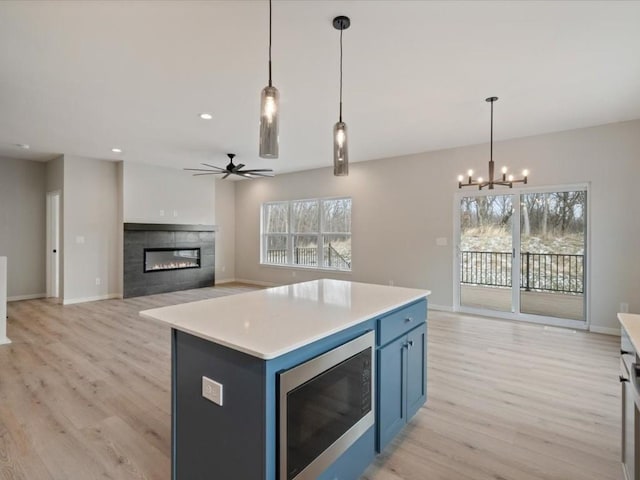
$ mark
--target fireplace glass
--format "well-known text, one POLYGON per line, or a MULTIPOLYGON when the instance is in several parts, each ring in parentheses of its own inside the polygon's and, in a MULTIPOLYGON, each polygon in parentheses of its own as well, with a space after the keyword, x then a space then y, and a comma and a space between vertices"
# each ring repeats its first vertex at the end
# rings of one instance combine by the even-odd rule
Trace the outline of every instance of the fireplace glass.
POLYGON ((167 248, 149 248, 144 250, 144 273, 151 272, 173 270, 196 268, 201 268, 200 248, 183 249, 167 248))

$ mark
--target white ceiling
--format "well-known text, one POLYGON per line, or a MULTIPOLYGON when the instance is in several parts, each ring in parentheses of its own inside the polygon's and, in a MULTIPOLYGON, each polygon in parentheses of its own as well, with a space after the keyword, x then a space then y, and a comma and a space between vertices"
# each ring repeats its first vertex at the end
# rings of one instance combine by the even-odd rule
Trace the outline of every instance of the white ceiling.
POLYGON ((194 167, 203 160, 225 165, 224 152, 237 152, 238 160, 252 168, 272 167, 278 173, 332 165, 331 130, 337 119, 339 33, 332 27, 331 18, 342 13, 351 17, 353 26, 344 33, 344 119, 348 123, 351 161, 361 161, 488 141, 489 109, 483 98, 493 95, 501 97, 495 108, 495 134, 497 140, 640 118, 640 2, 588 1, 441 2, 431 1, 273 1, 273 53, 274 83, 281 92, 280 159, 268 161, 258 158, 259 93, 267 82, 268 1, 51 1, 0 1, 0 156, 46 159, 60 153, 179 167, 194 167), (211 111, 215 119, 203 122, 197 114, 211 111), (32 145, 28 152, 15 146, 19 142, 32 145), (112 154, 111 147, 123 147, 124 155, 112 154))

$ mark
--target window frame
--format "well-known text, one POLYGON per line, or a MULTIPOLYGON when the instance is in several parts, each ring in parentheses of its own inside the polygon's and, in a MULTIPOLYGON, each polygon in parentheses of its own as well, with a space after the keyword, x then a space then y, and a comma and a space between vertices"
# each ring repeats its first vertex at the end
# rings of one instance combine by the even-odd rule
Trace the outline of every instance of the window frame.
POLYGON ((261 204, 260 211, 260 264, 265 266, 330 271, 334 272, 349 273, 353 272, 353 261, 351 257, 349 270, 330 266, 324 266, 324 238, 332 236, 348 236, 350 241, 352 237, 350 218, 348 232, 332 232, 324 230, 324 202, 340 200, 349 200, 351 213, 353 209, 353 198, 349 196, 339 196, 335 197, 321 197, 265 202, 261 204), (299 202, 315 202, 318 207, 318 230, 311 232, 295 232, 291 230, 294 224, 294 213, 293 204, 299 202), (316 265, 294 264, 294 239, 299 236, 315 236, 317 240, 316 255, 316 265), (287 206, 287 219, 286 232, 266 233, 266 208, 271 205, 283 205, 287 206), (267 261, 268 238, 274 237, 286 236, 286 250, 285 263, 273 263, 267 261))

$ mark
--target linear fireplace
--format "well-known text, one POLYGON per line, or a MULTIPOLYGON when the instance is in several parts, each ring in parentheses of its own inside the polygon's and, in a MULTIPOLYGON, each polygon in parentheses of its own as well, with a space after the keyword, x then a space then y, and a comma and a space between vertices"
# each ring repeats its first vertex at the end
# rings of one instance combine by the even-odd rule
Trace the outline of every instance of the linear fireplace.
POLYGON ((201 268, 200 255, 200 248, 181 249, 169 248, 144 248, 144 273, 152 272, 196 268, 201 268))
POLYGON ((125 298, 213 286, 215 282, 215 225, 160 224, 124 223, 123 237, 123 293, 125 298))

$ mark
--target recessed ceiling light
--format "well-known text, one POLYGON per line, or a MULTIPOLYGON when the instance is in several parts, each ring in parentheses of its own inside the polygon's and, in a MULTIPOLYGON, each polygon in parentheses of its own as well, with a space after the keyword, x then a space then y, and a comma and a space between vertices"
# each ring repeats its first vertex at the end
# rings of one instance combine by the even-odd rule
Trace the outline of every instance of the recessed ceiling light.
POLYGON ((210 113, 208 113, 204 112, 199 115, 200 118, 206 120, 211 120, 213 117, 214 116, 210 113))
POLYGON ((113 148, 110 150, 114 153, 122 153, 122 149, 118 148, 113 148))
POLYGON ((19 144, 21 143, 15 145, 18 147, 24 149, 29 149, 30 147, 30 145, 26 144, 19 144))

